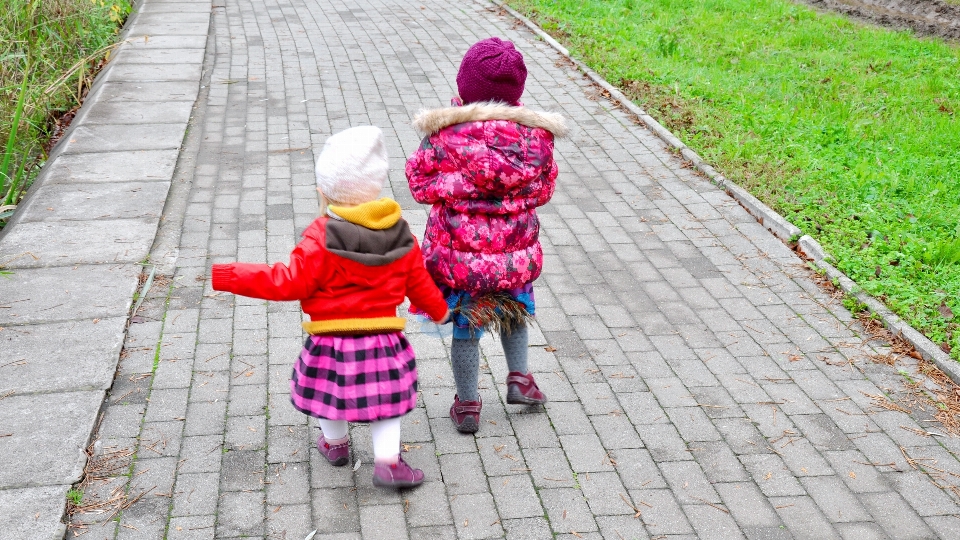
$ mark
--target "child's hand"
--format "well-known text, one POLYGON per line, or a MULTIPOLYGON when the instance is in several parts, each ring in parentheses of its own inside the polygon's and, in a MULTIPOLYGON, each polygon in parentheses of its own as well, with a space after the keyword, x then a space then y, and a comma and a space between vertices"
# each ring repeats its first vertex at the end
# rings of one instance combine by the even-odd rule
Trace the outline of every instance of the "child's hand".
POLYGON ((438 325, 442 325, 447 323, 451 321, 452 316, 452 312, 448 309, 448 310, 443 319, 437 322, 438 325))

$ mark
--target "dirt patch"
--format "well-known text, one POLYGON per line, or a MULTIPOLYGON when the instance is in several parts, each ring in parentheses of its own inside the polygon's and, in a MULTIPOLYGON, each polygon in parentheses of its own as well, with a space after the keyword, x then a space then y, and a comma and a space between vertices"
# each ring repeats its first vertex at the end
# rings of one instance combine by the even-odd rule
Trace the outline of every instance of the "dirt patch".
POLYGON ((960 5, 946 3, 940 0, 802 0, 800 1, 819 9, 836 12, 885 27, 899 29, 910 29, 920 34, 954 40, 960 40, 960 5))

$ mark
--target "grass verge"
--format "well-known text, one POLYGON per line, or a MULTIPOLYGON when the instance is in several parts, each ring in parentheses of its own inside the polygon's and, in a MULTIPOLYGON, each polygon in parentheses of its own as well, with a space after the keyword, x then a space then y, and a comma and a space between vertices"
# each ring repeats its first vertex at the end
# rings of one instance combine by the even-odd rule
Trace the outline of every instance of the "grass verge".
POLYGON ((47 157, 51 144, 70 120, 82 101, 97 71, 109 56, 109 46, 115 42, 117 31, 131 9, 131 0, 6 0, 0 10, 0 146, 0 228, 5 223, 47 157))
POLYGON ((916 38, 912 33, 868 27, 831 14, 818 14, 807 7, 778 0, 710 0, 695 3, 669 0, 507 0, 510 5, 537 22, 606 79, 615 84, 708 161, 818 241, 837 258, 836 266, 958 360, 960 355, 960 271, 960 76, 960 48, 937 40, 916 38))

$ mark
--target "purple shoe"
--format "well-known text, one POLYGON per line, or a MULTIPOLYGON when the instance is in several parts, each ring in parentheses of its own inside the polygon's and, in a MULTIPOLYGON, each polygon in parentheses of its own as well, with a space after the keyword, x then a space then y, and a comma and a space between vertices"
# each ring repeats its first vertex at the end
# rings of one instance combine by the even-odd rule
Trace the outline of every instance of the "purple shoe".
POLYGON ((327 442, 322 433, 317 441, 317 447, 321 454, 334 466, 342 466, 347 464, 349 460, 349 441, 336 445, 332 445, 327 442))
POLYGON ((398 455, 398 462, 392 465, 380 464, 375 464, 374 472, 372 481, 375 486, 387 488, 407 488, 419 486, 423 482, 424 474, 422 470, 413 468, 405 462, 398 455))
POLYGON ((474 401, 466 400, 462 402, 456 394, 455 399, 450 409, 450 416, 457 430, 462 433, 475 433, 479 430, 480 415, 482 404, 481 400, 474 401))
POLYGON ((545 396, 536 384, 531 373, 524 374, 517 372, 510 372, 507 377, 508 391, 506 400, 508 404, 520 404, 533 405, 545 403, 547 400, 545 396))

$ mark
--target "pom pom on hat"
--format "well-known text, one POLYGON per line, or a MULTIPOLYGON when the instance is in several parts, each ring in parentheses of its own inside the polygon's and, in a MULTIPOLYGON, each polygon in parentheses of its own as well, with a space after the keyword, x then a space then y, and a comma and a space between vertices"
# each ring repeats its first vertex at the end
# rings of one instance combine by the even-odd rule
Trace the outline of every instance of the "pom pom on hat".
POLYGON ((514 48, 512 42, 492 37, 475 43, 466 53, 461 63, 456 79, 459 93, 464 104, 485 101, 498 101, 517 106, 524 88, 527 72, 522 54, 514 48))
POLYGON ((327 139, 316 163, 316 184, 327 199, 337 203, 356 205, 377 199, 387 179, 388 173, 388 157, 382 133, 379 128, 372 126, 361 126, 351 128, 333 135, 327 139))

